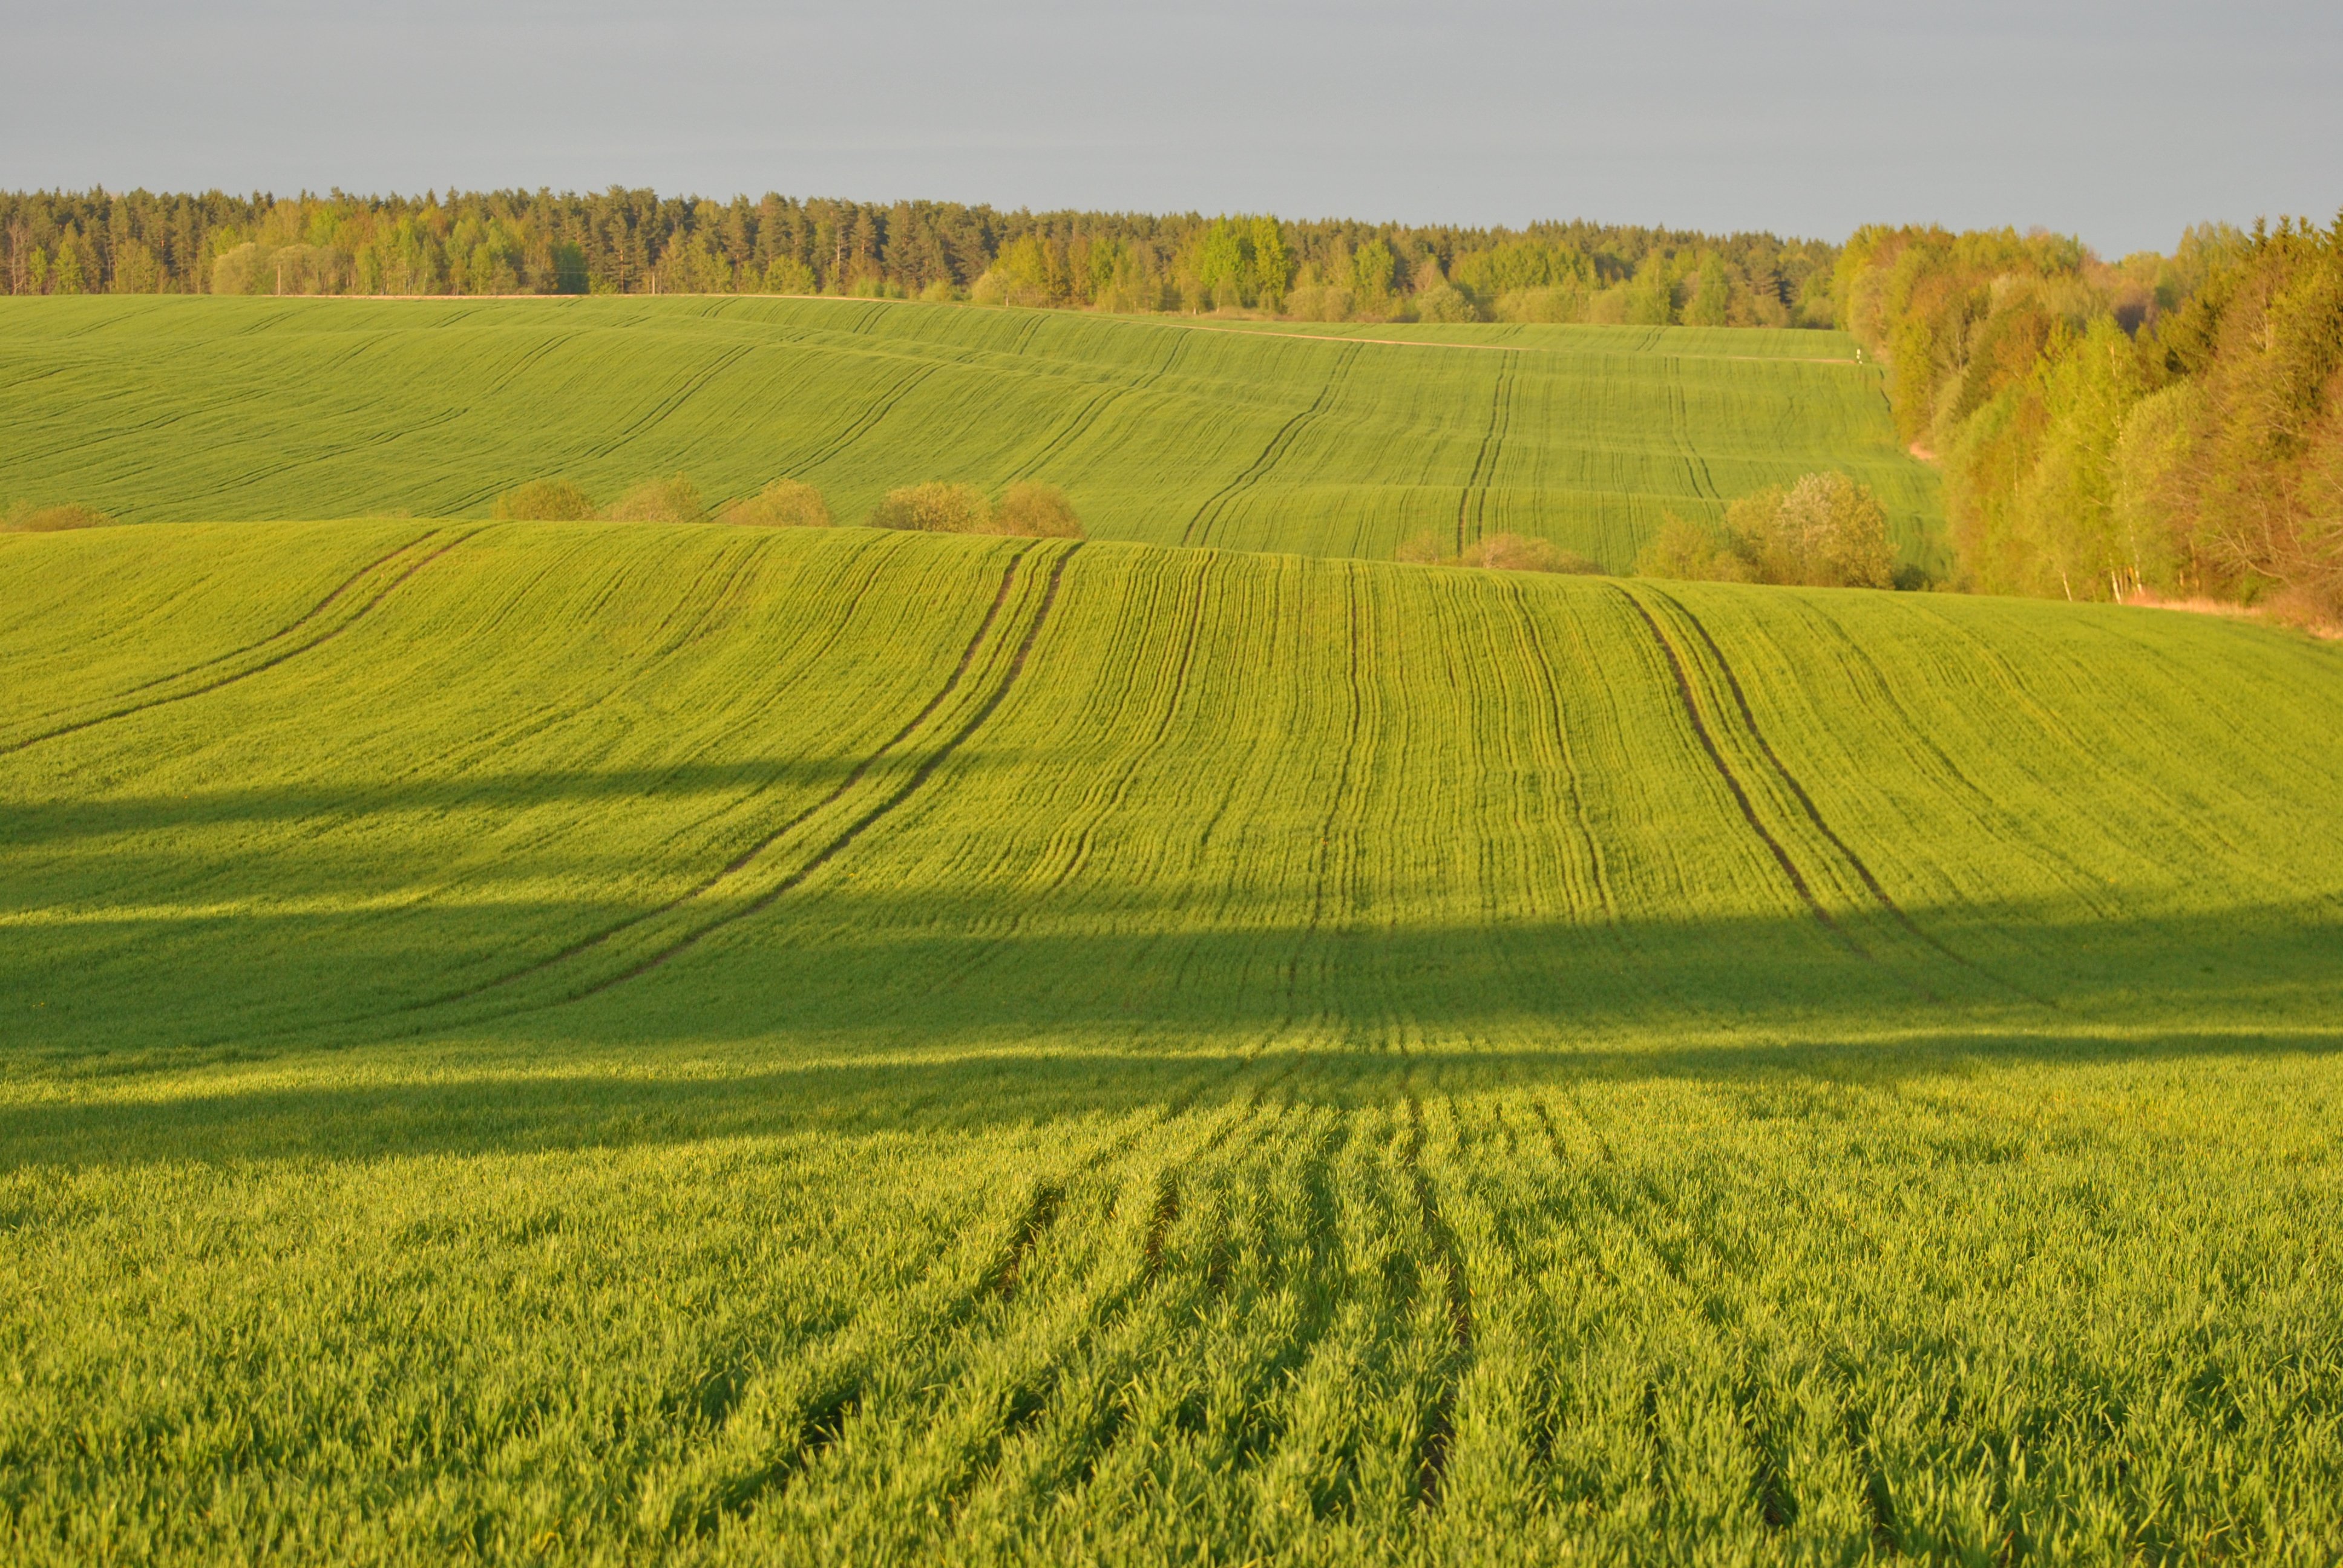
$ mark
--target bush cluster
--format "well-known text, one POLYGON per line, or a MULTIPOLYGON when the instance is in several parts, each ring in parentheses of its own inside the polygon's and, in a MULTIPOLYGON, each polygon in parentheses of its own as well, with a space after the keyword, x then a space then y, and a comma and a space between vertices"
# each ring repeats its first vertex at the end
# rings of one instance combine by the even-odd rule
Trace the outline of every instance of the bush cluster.
POLYGON ((1885 514, 1870 489, 1839 472, 1808 474, 1788 487, 1772 487, 1731 503, 1721 530, 1671 516, 1637 558, 1636 575, 1680 579, 1754 582, 1786 585, 1886 588, 1894 586, 1894 560, 1886 532, 1885 514))
POLYGON ((611 505, 607 515, 613 521, 683 523, 705 521, 706 513, 698 487, 682 473, 667 478, 644 481, 631 487, 611 505))
POLYGON ((1395 558, 1405 562, 1501 570, 1591 575, 1601 574, 1603 568, 1584 555, 1558 547, 1550 540, 1505 532, 1478 539, 1454 555, 1448 554, 1439 535, 1421 534, 1401 545, 1395 558))
POLYGON ((1052 538, 1080 538, 1083 534, 1078 515, 1061 491, 1051 486, 1029 481, 1010 485, 997 504, 990 501, 976 487, 964 484, 932 482, 890 490, 868 518, 870 526, 890 528, 1052 538))
MULTIPOLYGON (((995 503, 971 485, 933 482, 891 489, 866 519, 869 526, 889 528, 1078 538, 1083 534, 1079 517, 1063 493, 1051 486, 1028 481, 1011 485, 995 503)), ((530 481, 499 495, 492 514, 498 520, 688 522, 709 521, 709 512, 697 486, 683 474, 637 484, 605 508, 574 482, 552 478, 530 481)), ((824 497, 817 487, 797 479, 780 477, 752 495, 734 499, 715 509, 714 521, 739 526, 828 528, 834 520, 824 497)))
POLYGON ((813 486, 795 479, 784 478, 772 481, 756 495, 734 501, 719 512, 720 521, 742 526, 826 528, 831 526, 831 515, 821 493, 813 486))
POLYGON ((595 504, 586 492, 568 480, 542 479, 527 483, 498 497, 491 514, 498 520, 533 520, 563 521, 589 519, 597 516, 595 504))

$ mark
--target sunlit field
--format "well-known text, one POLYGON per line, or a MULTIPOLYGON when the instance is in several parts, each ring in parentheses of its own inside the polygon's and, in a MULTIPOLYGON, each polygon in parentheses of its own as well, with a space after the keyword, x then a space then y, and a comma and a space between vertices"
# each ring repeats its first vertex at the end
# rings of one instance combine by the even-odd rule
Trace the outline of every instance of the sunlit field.
MULTIPOLYGON (((2061 604, 1515 575, 1112 542, 1174 538, 1227 477, 1179 474, 1103 367, 1056 407, 1103 404, 1060 448, 1091 542, 713 527, 413 520, 146 526, 0 538, 0 1553, 15 1562, 1362 1563, 2330 1560, 2343 1546, 2343 1292, 2328 1254, 2342 1221, 2342 648, 2234 620, 2061 604)), ((422 307, 249 307, 285 357, 240 409, 178 392, 119 408, 113 445, 42 457, 106 505, 263 512, 305 494, 448 508, 538 467, 598 482, 688 465, 714 487, 764 477, 725 415, 590 458, 551 387, 632 397, 570 368, 523 397, 530 368, 605 354, 552 303, 478 307, 479 330, 386 331, 422 307), (354 356, 450 355, 447 374, 392 379, 472 417, 373 450, 361 432, 418 420, 352 394, 342 431, 262 457, 336 331, 354 356)), ((1029 329, 1363 375, 1375 350, 979 311, 870 315, 1004 335, 830 348, 803 306, 673 308, 671 400, 709 372, 685 349, 781 328, 698 385, 809 363, 912 380, 888 413, 988 475, 1029 466, 1006 448, 949 446, 950 378, 988 376, 1029 329)), ((1301 478, 1238 493, 1202 536, 1350 548, 1301 478)), ((68 406, 75 353, 222 364, 169 321, 110 348, 97 302, 44 397, 68 406)), ((900 475, 862 442, 834 470, 840 498, 900 475)), ((1363 383, 1315 369, 1325 441, 1363 383)), ((1856 372, 1785 364, 1822 397, 1856 372)))
POLYGON ((782 476, 818 485, 841 521, 859 522, 888 488, 937 479, 998 487, 1031 478, 1063 487, 1097 538, 1390 558, 1402 541, 1427 534, 1453 550, 1501 531, 1549 538, 1619 570, 1669 515, 1714 521, 1727 500, 1822 467, 1844 469, 1879 492, 1906 563, 1941 572, 1946 562, 1936 477, 1896 440, 1876 367, 1857 366, 1851 339, 1830 332, 1611 327, 1275 327, 890 302, 738 297, 420 300, 90 297, 13 300, 0 313, 0 500, 94 506, 132 521, 364 516, 488 517, 496 494, 531 478, 565 477, 606 500, 636 482, 683 470, 713 499, 745 495, 782 476))

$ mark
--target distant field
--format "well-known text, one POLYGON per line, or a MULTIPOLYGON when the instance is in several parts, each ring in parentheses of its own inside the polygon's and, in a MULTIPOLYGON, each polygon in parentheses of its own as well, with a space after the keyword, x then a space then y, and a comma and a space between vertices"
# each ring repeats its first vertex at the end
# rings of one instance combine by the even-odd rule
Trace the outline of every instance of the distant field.
POLYGON ((1845 468, 1879 491, 1908 562, 1943 568, 1941 508, 1933 474, 1898 448, 1877 375, 1840 334, 1746 329, 1204 324, 900 303, 744 297, 445 301, 48 298, 0 301, 0 501, 82 502, 140 521, 377 515, 485 516, 496 493, 533 477, 566 476, 607 497, 642 478, 685 469, 718 498, 789 474, 820 485, 843 519, 858 520, 889 487, 935 478, 998 486, 1035 477, 1064 487, 1099 538, 1388 558, 1403 539, 1428 531, 1456 545, 1501 530, 1544 536, 1619 570, 1666 514, 1713 518, 1730 498, 1822 467, 1845 468))
MULTIPOLYGON (((11 1561, 1369 1562, 2330 1561, 2343 1546, 2343 1142, 2342 649, 2215 618, 2027 602, 1504 576, 1286 556, 832 530, 381 521, 137 528, 0 540, 0 1553, 11 1561)), ((343 377, 448 399, 488 338, 616 364, 492 306, 493 329, 368 336, 412 308, 333 304, 240 317, 292 367, 348 331, 343 377)), ((1071 318, 874 312, 870 321, 1100 335, 1124 328, 1071 318)), ((300 483, 399 466, 350 450, 251 480, 256 511, 300 483)), ((1030 386, 928 345, 890 363, 1030 386)), ((180 430, 180 477, 252 465, 180 430)), ((1232 337, 1148 328, 1159 350, 1211 357, 1232 337)), ((1685 375, 1629 352, 1627 383, 1685 375)))

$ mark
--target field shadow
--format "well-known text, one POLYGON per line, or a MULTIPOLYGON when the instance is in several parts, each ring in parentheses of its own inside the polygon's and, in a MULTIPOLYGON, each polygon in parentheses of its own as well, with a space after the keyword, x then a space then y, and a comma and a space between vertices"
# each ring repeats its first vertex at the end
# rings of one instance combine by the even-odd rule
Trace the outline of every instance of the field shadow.
POLYGON ((305 789, 276 785, 264 789, 212 786, 181 797, 142 795, 70 797, 13 805, 0 824, 0 845, 28 846, 125 835, 180 836, 217 828, 283 822, 327 820, 341 826, 371 815, 393 816, 471 807, 502 814, 561 803, 597 805, 660 801, 696 796, 749 797, 768 790, 818 790, 841 783, 867 762, 859 754, 833 757, 761 757, 722 762, 698 761, 662 768, 461 772, 427 780, 386 779, 374 785, 331 784, 305 789))
POLYGON ((1756 1093, 1774 1104, 1785 1084, 1886 1090, 2012 1070, 2334 1057, 2343 1052, 2343 1025, 2267 1030, 2064 1031, 2010 1034, 1956 1029, 1890 1038, 1863 1034, 1789 1041, 1475 1049, 1413 1052, 1271 1048, 1258 1052, 1064 1048, 814 1057, 797 1062, 679 1051, 663 1064, 598 1050, 531 1065, 499 1049, 493 1061, 469 1068, 451 1052, 423 1059, 387 1055, 360 1065, 371 1081, 338 1076, 331 1060, 309 1059, 247 1083, 233 1073, 199 1075, 179 1089, 146 1082, 133 1096, 0 1106, 0 1170, 315 1160, 342 1161, 685 1145, 723 1140, 902 1134, 972 1138, 1111 1121, 1146 1112, 1181 1116, 1265 1101, 1350 1110, 1396 1106, 1418 1096, 1535 1093, 1595 1084, 1695 1083, 1756 1093))
POLYGON ((2328 902, 2304 900, 2115 922, 2019 900, 1911 911, 1926 941, 1887 920, 1831 927, 1797 914, 1604 921, 1522 918, 1370 928, 1331 913, 1247 926, 1194 925, 1195 892, 1172 885, 1014 897, 863 887, 841 879, 719 932, 630 978, 591 956, 448 1010, 416 1006, 480 974, 524 971, 556 942, 640 911, 604 902, 421 913, 407 923, 289 912, 226 917, 198 932, 134 933, 64 977, 40 930, 0 930, 0 1167, 554 1150, 821 1131, 1001 1128, 1212 1104, 1262 1090, 1339 1103, 1381 1103, 1421 1090, 1645 1078, 1896 1081, 1996 1067, 2331 1051, 2343 1036, 2343 923, 2328 902), (33 1014, 17 999, 46 985, 57 1009, 33 1014))

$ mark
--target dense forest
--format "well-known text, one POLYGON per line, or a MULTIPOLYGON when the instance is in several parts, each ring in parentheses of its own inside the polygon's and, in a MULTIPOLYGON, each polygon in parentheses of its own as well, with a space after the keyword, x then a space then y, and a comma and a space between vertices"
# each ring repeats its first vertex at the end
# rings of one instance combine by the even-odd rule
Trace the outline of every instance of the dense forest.
MULTIPOLYGON (((2104 598, 2208 597, 2269 606, 2310 619, 2343 619, 2343 222, 2191 229, 2172 253, 2104 261, 2070 236, 1906 226, 1860 229, 1845 245, 1564 222, 1506 229, 1222 216, 1014 211, 945 203, 670 198, 618 188, 596 195, 508 192, 387 196, 0 193, 0 291, 15 294, 196 292, 261 294, 769 293, 954 299, 1133 312, 1237 311, 1315 320, 1513 320, 1845 327, 1884 367, 1898 433, 1918 455, 1941 463, 1961 585, 1985 591, 2104 598)), ((1675 550, 1731 570, 1731 538, 1675 550)))
POLYGON ((1830 326, 1836 246, 1759 234, 1725 236, 1572 222, 1509 229, 1221 216, 1011 211, 948 203, 737 197, 728 203, 617 188, 596 195, 505 192, 399 196, 0 193, 0 292, 202 292, 279 294, 769 293, 938 298, 1144 312, 1237 310, 1321 320, 1528 320, 1786 326, 1830 326))
POLYGON ((2104 264, 2071 239, 1916 228, 1861 230, 1837 261, 1836 297, 1844 324, 1888 367, 1890 399, 1901 437, 1944 464, 1948 515, 1966 585, 1980 590, 2107 599, 2205 597, 2261 604, 2308 621, 2343 618, 2343 216, 2326 231, 2304 222, 2191 229, 2171 256, 2145 255, 2104 264))

